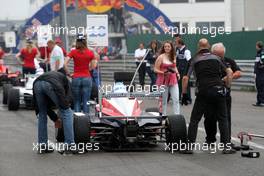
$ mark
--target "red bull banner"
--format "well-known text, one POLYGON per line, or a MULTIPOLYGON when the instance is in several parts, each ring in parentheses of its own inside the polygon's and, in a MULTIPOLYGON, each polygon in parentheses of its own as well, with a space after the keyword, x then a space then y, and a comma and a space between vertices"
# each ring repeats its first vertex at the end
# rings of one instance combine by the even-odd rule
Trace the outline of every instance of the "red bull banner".
MULTIPOLYGON (((78 0, 78 7, 76 7, 75 0, 66 0, 67 9, 68 11, 77 8, 81 9, 86 8, 89 12, 94 13, 104 13, 108 11, 113 8, 118 9, 123 7, 127 10, 136 13, 140 15, 146 19, 162 33, 167 33, 169 29, 169 26, 173 26, 173 24, 166 15, 153 5, 146 0, 78 0)), ((59 0, 54 0, 47 4, 34 14, 26 23, 22 30, 27 38, 31 38, 36 34, 38 26, 43 25, 47 25, 51 20, 59 15, 60 7, 59 0)), ((17 44, 19 40, 19 37, 17 37, 17 44)))

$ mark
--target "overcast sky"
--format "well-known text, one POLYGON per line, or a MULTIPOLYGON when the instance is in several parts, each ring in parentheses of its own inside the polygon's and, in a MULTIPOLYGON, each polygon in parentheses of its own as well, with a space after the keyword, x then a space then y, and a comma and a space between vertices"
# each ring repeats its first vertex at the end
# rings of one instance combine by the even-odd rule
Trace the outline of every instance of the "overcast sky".
POLYGON ((0 20, 6 20, 7 18, 10 20, 23 20, 27 18, 30 13, 29 10, 29 0, 0 0, 0 20))

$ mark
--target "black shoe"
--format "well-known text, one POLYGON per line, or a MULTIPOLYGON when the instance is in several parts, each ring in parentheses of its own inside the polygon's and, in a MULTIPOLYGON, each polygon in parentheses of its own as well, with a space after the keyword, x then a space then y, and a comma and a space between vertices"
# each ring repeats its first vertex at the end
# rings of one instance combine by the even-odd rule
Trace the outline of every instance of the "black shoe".
POLYGON ((264 104, 257 102, 256 104, 252 104, 253 106, 260 107, 264 107, 264 104))
POLYGON ((43 154, 50 153, 54 152, 54 150, 53 146, 49 145, 48 146, 46 149, 47 144, 46 146, 46 144, 41 144, 38 148, 37 154, 43 154))
POLYGON ((235 154, 236 152, 237 151, 231 148, 224 148, 224 151, 223 149, 222 154, 235 154))
POLYGON ((179 150, 179 153, 182 154, 193 154, 193 150, 191 149, 186 149, 184 150, 179 150))
POLYGON ((233 143, 231 143, 231 148, 237 151, 240 151, 241 150, 241 146, 237 146, 233 143))
POLYGON ((66 145, 65 144, 65 149, 61 151, 59 151, 59 153, 65 156, 68 156, 77 154, 80 152, 75 148, 78 146, 72 146, 76 144, 72 144, 68 146, 66 145))

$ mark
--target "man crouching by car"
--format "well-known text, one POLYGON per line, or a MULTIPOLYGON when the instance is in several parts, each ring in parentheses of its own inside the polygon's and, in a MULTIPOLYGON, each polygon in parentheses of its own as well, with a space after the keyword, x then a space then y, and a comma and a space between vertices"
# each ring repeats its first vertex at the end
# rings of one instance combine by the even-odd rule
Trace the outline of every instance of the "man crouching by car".
POLYGON ((58 108, 60 113, 63 124, 63 128, 65 137, 65 147, 63 153, 66 154, 73 154, 77 152, 72 150, 71 151, 71 146, 75 145, 74 139, 73 122, 73 113, 70 108, 71 96, 71 92, 68 79, 67 78, 65 70, 63 68, 59 69, 61 70, 48 72, 43 74, 36 79, 33 84, 33 94, 35 101, 36 111, 38 118, 38 154, 46 153, 50 153, 54 151, 54 148, 48 146, 47 118, 47 112, 50 107, 50 101, 58 108))

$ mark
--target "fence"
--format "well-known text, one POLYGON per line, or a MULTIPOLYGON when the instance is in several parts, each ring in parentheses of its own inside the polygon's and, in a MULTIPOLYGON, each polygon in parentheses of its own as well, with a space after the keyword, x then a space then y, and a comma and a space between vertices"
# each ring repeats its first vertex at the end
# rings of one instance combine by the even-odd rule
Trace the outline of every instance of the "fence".
MULTIPOLYGON (((100 61, 100 65, 102 81, 105 82, 113 82, 113 76, 114 72, 120 71, 129 72, 134 72, 136 69, 136 65, 132 56, 126 55, 123 59, 117 60, 104 61, 100 61)), ((251 90, 249 91, 255 90, 255 83, 253 71, 254 67, 254 62, 250 60, 237 60, 237 64, 239 65, 242 70, 242 76, 240 79, 236 80, 233 81, 232 89, 239 90, 251 90)), ((21 66, 18 65, 14 55, 10 55, 5 58, 5 64, 9 65, 10 66, 12 71, 21 70, 21 66)), ((149 77, 146 74, 146 84, 150 83, 149 77)), ((73 64, 71 62, 70 66, 70 70, 74 69, 73 68, 73 64)), ((138 82, 138 73, 135 80, 137 84, 138 82)))

